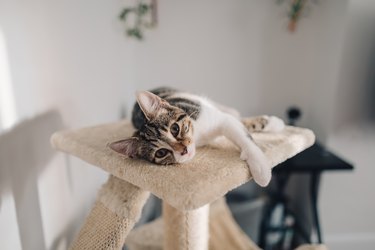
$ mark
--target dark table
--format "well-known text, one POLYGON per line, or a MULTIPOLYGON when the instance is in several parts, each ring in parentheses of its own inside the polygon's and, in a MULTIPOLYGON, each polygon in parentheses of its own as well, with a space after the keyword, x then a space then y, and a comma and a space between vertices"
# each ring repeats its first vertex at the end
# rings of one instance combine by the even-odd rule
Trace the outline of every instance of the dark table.
MULTIPOLYGON (((317 235, 318 241, 317 243, 322 243, 322 238, 319 218, 319 214, 317 205, 320 176, 323 171, 344 170, 353 170, 353 166, 325 148, 324 146, 317 142, 312 146, 301 153, 275 167, 273 171, 276 182, 278 195, 274 196, 278 199, 281 197, 285 197, 284 190, 290 176, 296 173, 305 173, 311 175, 310 182, 309 193, 311 202, 311 206, 313 226, 317 235)), ((311 237, 305 234, 306 240, 311 243, 311 237)), ((287 199, 281 198, 283 200, 287 199)))

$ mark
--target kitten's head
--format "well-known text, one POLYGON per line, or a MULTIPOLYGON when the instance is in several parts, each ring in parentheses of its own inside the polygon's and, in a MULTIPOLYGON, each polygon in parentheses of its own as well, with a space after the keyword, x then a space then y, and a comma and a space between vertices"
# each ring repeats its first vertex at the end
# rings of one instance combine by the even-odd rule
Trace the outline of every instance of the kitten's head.
POLYGON ((195 144, 193 140, 193 124, 191 118, 181 109, 171 105, 166 101, 155 95, 147 91, 137 92, 137 101, 142 111, 146 118, 146 122, 139 130, 135 132, 131 138, 111 143, 110 148, 117 152, 125 155, 131 158, 138 158, 147 160, 154 163, 164 165, 176 163, 182 163, 192 159, 195 154, 195 144))

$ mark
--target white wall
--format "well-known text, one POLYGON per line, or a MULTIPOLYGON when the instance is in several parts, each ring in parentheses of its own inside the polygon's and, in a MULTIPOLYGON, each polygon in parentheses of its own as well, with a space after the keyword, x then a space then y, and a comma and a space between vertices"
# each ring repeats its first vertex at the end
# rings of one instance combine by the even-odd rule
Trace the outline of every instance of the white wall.
MULTIPOLYGON (((352 16, 361 17, 364 11, 375 16, 369 7, 373 7, 373 1, 345 1, 339 0, 321 1, 316 5, 311 5, 309 13, 298 23, 297 32, 292 34, 287 31, 287 5, 278 5, 273 1, 213 1, 161 1, 159 5, 160 21, 157 30, 147 32, 145 41, 135 45, 135 80, 138 87, 145 89, 160 85, 170 85, 206 94, 216 100, 238 108, 245 115, 265 113, 283 116, 287 107, 291 105, 297 105, 303 109, 304 115, 300 125, 313 128, 319 139, 344 158, 354 163, 357 168, 355 172, 342 173, 338 172, 323 174, 320 204, 324 236, 330 249, 372 249, 374 244, 375 221, 370 219, 374 210, 373 193, 375 186, 368 178, 373 175, 372 167, 373 157, 369 152, 374 152, 372 126, 363 131, 360 124, 348 126, 345 128, 361 135, 355 140, 345 132, 339 132, 338 127, 348 116, 353 119, 363 105, 360 101, 365 91, 362 84, 357 85, 364 73, 357 69, 367 63, 362 56, 367 52, 351 45, 353 40, 369 45, 365 38, 356 36, 360 22, 352 16), (355 90, 356 96, 350 95, 355 90)), ((362 30, 362 36, 375 26, 367 25, 366 29, 362 30)))
POLYGON ((375 186, 373 179, 375 172, 373 165, 375 161, 375 133, 374 124, 360 124, 348 124, 344 126, 332 133, 328 141, 328 145, 335 150, 338 154, 351 162, 355 167, 354 172, 333 172, 324 174, 321 187, 321 196, 320 203, 322 227, 326 242, 334 249, 341 249, 345 250, 356 249, 373 249, 375 245, 375 221, 373 218, 373 212, 375 208, 374 194, 375 186))
POLYGON ((375 2, 370 0, 354 0, 349 2, 347 25, 343 44, 342 59, 340 66, 336 93, 333 97, 335 101, 331 102, 334 110, 332 128, 327 139, 327 144, 339 154, 354 164, 355 168, 354 172, 342 173, 331 173, 324 176, 321 194, 321 206, 323 227, 326 240, 333 249, 375 249, 375 221, 372 216, 375 209, 375 202, 374 198, 375 183, 372 178, 375 174, 375 169, 373 165, 375 161, 375 124, 370 114, 375 110, 374 106, 369 105, 375 96, 374 90, 375 82, 370 82, 370 74, 375 72, 374 64, 375 54, 375 2), (372 60, 372 64, 368 63, 372 60))
MULTIPOLYGON (((0 29, 3 33, 8 55, 10 71, 15 98, 16 113, 19 121, 52 108, 57 108, 61 113, 67 127, 78 127, 119 120, 122 106, 128 107, 132 100, 128 97, 133 94, 132 43, 125 40, 122 27, 117 18, 123 3, 122 1, 50 1, 40 0, 24 1, 0 0, 0 29)), ((72 157, 66 158, 60 152, 39 177, 38 185, 43 219, 43 226, 47 248, 64 247, 72 238, 72 232, 66 230, 75 230, 81 223, 90 208, 99 187, 106 177, 104 172, 72 157)), ((1 199, 0 207, 0 239, 2 249, 17 249, 21 246, 18 238, 11 190, 1 199)))
MULTIPOLYGON (((355 73, 347 75, 352 56, 345 52, 350 46, 351 33, 346 33, 352 19, 346 20, 348 12, 350 18, 354 6, 364 4, 374 6, 371 0, 348 1, 337 0, 319 1, 318 5, 312 5, 308 15, 300 20, 295 34, 287 31, 287 5, 277 5, 273 0, 253 0, 159 1, 159 23, 157 29, 146 32, 145 41, 137 42, 125 38, 117 17, 123 1, 48 1, 42 0, 24 1, 0 0, 0 26, 7 42, 11 73, 15 94, 17 115, 21 119, 54 107, 60 110, 68 127, 75 127, 116 120, 119 116, 121 105, 129 109, 134 99, 134 89, 147 89, 161 85, 168 85, 205 94, 219 102, 238 108, 245 115, 267 113, 282 116, 289 105, 298 105, 305 111, 300 125, 313 128, 321 139, 357 165, 358 169, 355 173, 339 174, 334 173, 324 176, 321 191, 321 206, 324 233, 332 249, 343 249, 341 243, 348 241, 348 235, 357 235, 357 240, 374 233, 374 221, 370 220, 374 206, 370 190, 363 196, 364 189, 374 190, 374 185, 365 177, 371 174, 371 156, 357 152, 368 152, 372 142, 371 137, 361 138, 368 134, 363 131, 354 144, 358 151, 351 150, 351 138, 344 132, 336 133, 338 121, 343 121, 346 113, 340 106, 347 100, 337 93, 347 94, 358 87, 342 83, 355 73), (344 199, 340 203, 335 199, 342 190, 355 201, 344 199), (357 201, 361 209, 348 220, 348 215, 342 207, 355 212, 357 201), (352 188, 348 183, 363 183, 352 188)), ((51 246, 56 238, 73 219, 77 225, 88 210, 97 189, 106 177, 102 172, 74 158, 69 158, 68 167, 61 153, 40 178, 39 185, 43 212, 49 219, 44 222, 47 246, 51 246), (51 205, 50 197, 58 195, 68 206, 51 205)), ((361 131, 360 126, 354 125, 354 131, 361 131)), ((10 200, 4 207, 12 208, 10 200)))
POLYGON ((163 84, 171 85, 205 94, 216 100, 238 108, 245 115, 271 113, 283 116, 287 107, 291 105, 298 105, 307 113, 303 118, 303 124, 316 127, 320 137, 324 137, 325 119, 315 119, 321 117, 328 118, 331 110, 320 106, 329 103, 335 86, 340 57, 340 43, 343 33, 347 1, 323 1, 318 5, 312 5, 310 14, 299 23, 296 33, 292 34, 286 30, 288 19, 288 4, 279 5, 272 1, 248 1, 244 0, 228 1, 161 1, 159 5, 160 21, 157 30, 147 32, 145 41, 135 45, 135 78, 137 85, 142 88, 149 88, 163 84), (320 102, 315 102, 318 95, 320 102))
POLYGON ((132 84, 131 45, 124 40, 122 28, 117 19, 118 13, 122 5, 120 1, 115 1, 111 3, 104 3, 100 1, 62 1, 58 2, 36 1, 21 2, 1 0, 1 25, 4 32, 9 51, 10 65, 15 88, 17 110, 21 117, 43 110, 50 106, 61 107, 68 123, 80 124, 112 120, 117 118, 119 98, 125 103, 132 84), (93 104, 97 112, 86 112, 92 109, 93 104), (110 108, 114 112, 107 112, 110 108))

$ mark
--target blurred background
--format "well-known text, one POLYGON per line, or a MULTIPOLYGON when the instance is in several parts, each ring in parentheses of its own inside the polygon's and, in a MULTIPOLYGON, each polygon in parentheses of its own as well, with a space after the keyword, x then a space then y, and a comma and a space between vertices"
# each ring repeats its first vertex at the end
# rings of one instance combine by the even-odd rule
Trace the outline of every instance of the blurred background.
POLYGON ((13 139, 5 134, 17 130, 21 122, 51 110, 57 110, 62 119, 55 115, 42 131, 29 129, 36 139, 39 133, 65 128, 72 128, 117 121, 123 117, 129 117, 135 98, 135 91, 165 85, 205 95, 221 103, 236 108, 244 115, 272 114, 285 118, 285 112, 289 106, 298 106, 304 114, 297 125, 313 129, 320 142, 356 166, 353 172, 328 172, 323 174, 320 187, 319 204, 324 241, 332 249, 375 249, 375 198, 375 167, 375 2, 371 0, 330 0, 308 1, 294 31, 289 30, 290 1, 250 0, 157 1, 157 23, 154 28, 145 30, 142 41, 127 36, 125 27, 119 16, 124 7, 133 5, 134 1, 67 0, 63 1, 31 0, 0 0, 0 137, 0 185, 0 235, 1 249, 30 249, 22 244, 23 236, 42 241, 45 249, 66 249, 84 219, 95 199, 97 191, 107 177, 106 173, 79 160, 42 147, 37 151, 38 143, 25 147, 16 146, 15 141, 22 143, 24 137, 13 139), (25 236, 18 224, 30 210, 40 217, 40 225, 30 224, 30 234, 25 236))

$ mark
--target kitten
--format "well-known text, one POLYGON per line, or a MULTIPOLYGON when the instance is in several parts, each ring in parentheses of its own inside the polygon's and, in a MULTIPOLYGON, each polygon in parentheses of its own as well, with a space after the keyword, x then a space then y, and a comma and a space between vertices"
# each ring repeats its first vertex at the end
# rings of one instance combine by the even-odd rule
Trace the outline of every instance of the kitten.
POLYGON ((267 186, 271 178, 271 167, 264 154, 254 142, 249 132, 272 131, 281 131, 285 126, 281 119, 271 116, 263 116, 241 122, 239 114, 236 110, 217 104, 206 98, 168 88, 158 88, 150 92, 144 91, 137 93, 137 101, 132 112, 132 123, 137 130, 131 138, 111 143, 110 148, 131 158, 140 158, 154 163, 163 165, 187 162, 193 158, 197 147, 208 144, 214 139, 220 136, 225 136, 240 148, 241 152, 240 158, 246 161, 254 179, 260 186, 267 186))

